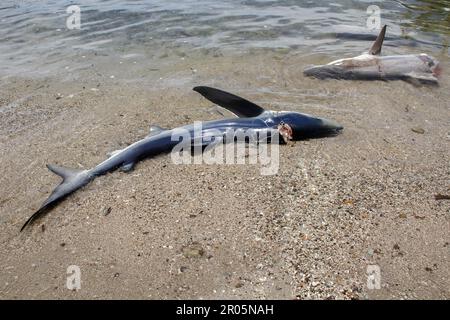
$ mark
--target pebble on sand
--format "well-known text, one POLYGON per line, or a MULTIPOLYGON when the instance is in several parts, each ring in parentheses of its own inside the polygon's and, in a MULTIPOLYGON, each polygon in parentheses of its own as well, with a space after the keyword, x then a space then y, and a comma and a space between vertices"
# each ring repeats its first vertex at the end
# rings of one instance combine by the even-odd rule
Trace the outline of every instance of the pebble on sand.
POLYGON ((412 131, 419 134, 424 134, 425 132, 425 130, 423 128, 419 127, 415 127, 411 128, 411 130, 412 131))

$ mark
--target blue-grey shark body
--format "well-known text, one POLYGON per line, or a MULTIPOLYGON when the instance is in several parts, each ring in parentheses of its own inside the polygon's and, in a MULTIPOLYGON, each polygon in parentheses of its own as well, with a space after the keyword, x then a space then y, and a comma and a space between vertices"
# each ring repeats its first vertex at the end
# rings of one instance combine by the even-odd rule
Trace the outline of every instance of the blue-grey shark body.
POLYGON ((414 54, 404 55, 381 56, 381 50, 385 35, 387 26, 384 26, 370 50, 366 53, 355 57, 336 60, 324 65, 319 65, 306 68, 303 73, 307 76, 322 79, 365 80, 404 80, 416 84, 426 84, 437 85, 441 69, 438 61, 433 57, 424 53, 415 55, 414 54))
POLYGON ((188 143, 194 146, 199 143, 204 147, 216 142, 210 136, 224 135, 231 130, 237 131, 242 130, 250 131, 254 134, 263 133, 268 137, 275 131, 285 140, 295 140, 307 138, 334 135, 340 132, 344 128, 333 121, 315 117, 302 113, 286 111, 270 111, 242 98, 218 89, 201 86, 193 89, 208 99, 218 105, 229 110, 237 116, 236 118, 224 119, 202 122, 200 131, 196 130, 195 125, 189 125, 173 129, 166 129, 156 126, 151 126, 149 135, 121 150, 111 152, 106 160, 89 170, 76 170, 54 165, 47 165, 48 169, 63 178, 62 182, 58 185, 35 213, 22 226, 21 231, 35 219, 50 209, 73 192, 84 186, 97 177, 119 168, 126 172, 132 170, 136 163, 140 160, 170 151, 181 141, 172 138, 180 129, 190 134, 188 143))

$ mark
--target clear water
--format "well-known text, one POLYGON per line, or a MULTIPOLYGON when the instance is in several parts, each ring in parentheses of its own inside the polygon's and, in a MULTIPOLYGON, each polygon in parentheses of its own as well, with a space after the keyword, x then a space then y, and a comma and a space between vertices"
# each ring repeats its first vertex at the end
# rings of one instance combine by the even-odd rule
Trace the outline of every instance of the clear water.
POLYGON ((11 75, 53 74, 70 67, 73 72, 88 67, 91 62, 107 57, 153 61, 173 56, 182 57, 195 51, 216 54, 228 52, 242 52, 254 48, 283 51, 332 53, 359 52, 367 49, 368 41, 375 37, 376 32, 367 29, 366 22, 369 16, 366 11, 369 5, 378 5, 381 9, 381 23, 389 25, 388 37, 385 45, 398 52, 414 47, 421 51, 441 52, 447 56, 450 32, 450 4, 449 0, 433 1, 412 1, 336 0, 331 2, 322 0, 282 0, 278 1, 262 0, 185 0, 175 1, 153 0, 81 0, 77 1, 57 0, 50 1, 28 0, 17 1, 3 0, 0 5, 0 59, 2 76, 11 75), (81 10, 81 30, 69 30, 66 26, 66 8, 73 4, 79 5, 81 10))

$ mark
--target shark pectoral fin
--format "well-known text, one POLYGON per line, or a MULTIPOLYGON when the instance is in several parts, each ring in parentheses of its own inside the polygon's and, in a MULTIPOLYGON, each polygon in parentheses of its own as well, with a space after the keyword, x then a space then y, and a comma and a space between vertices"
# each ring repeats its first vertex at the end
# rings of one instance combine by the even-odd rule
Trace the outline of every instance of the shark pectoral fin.
POLYGON ((207 99, 216 104, 228 110, 234 114, 239 117, 254 117, 258 116, 264 112, 265 110, 261 107, 245 99, 224 91, 217 89, 209 87, 203 86, 198 86, 193 88, 193 90, 199 93, 207 99))
POLYGON ((167 130, 168 129, 165 129, 159 126, 150 126, 149 133, 147 136, 148 137, 154 136, 167 130))
POLYGON ((387 25, 384 25, 384 26, 381 30, 377 38, 373 44, 369 51, 369 54, 374 55, 379 55, 381 52, 382 47, 384 39, 385 39, 385 35, 387 27, 387 25))
POLYGON ((135 162, 127 162, 123 164, 120 168, 121 171, 124 172, 128 172, 132 171, 135 165, 135 162))
POLYGON ((121 149, 117 149, 119 150, 115 150, 107 153, 107 157, 109 158, 117 154, 123 150, 121 149))

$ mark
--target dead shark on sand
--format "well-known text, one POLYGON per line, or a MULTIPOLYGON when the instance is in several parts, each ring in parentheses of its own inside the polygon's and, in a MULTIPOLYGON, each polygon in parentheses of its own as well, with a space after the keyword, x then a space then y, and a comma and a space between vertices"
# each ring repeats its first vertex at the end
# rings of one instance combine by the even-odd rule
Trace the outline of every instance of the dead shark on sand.
POLYGON ((431 56, 423 53, 416 55, 404 55, 380 56, 381 51, 386 32, 387 26, 385 25, 382 29, 370 50, 366 53, 355 57, 336 60, 325 65, 312 66, 304 70, 304 74, 307 76, 323 79, 329 78, 334 79, 357 80, 404 80, 416 84, 428 84, 437 85, 441 69, 437 60, 431 56))
MULTIPOLYGON (((36 212, 22 225, 21 231, 35 219, 49 210, 66 197, 89 183, 97 177, 119 168, 126 172, 132 170, 138 161, 165 152, 169 152, 181 142, 173 137, 181 130, 188 133, 187 142, 189 147, 206 147, 218 142, 235 142, 235 135, 228 141, 228 133, 231 131, 236 133, 246 131, 252 136, 274 137, 280 135, 283 139, 273 139, 277 141, 295 140, 334 135, 338 133, 344 128, 333 121, 315 117, 301 113, 289 111, 270 111, 242 98, 218 89, 200 86, 193 89, 209 100, 235 114, 238 118, 223 119, 201 122, 201 130, 197 131, 195 124, 173 129, 166 129, 156 126, 152 126, 147 136, 123 149, 111 152, 106 160, 89 170, 77 170, 54 165, 47 165, 48 169, 63 178, 62 182, 57 186, 36 212)), ((270 138, 266 142, 274 142, 270 138)))

